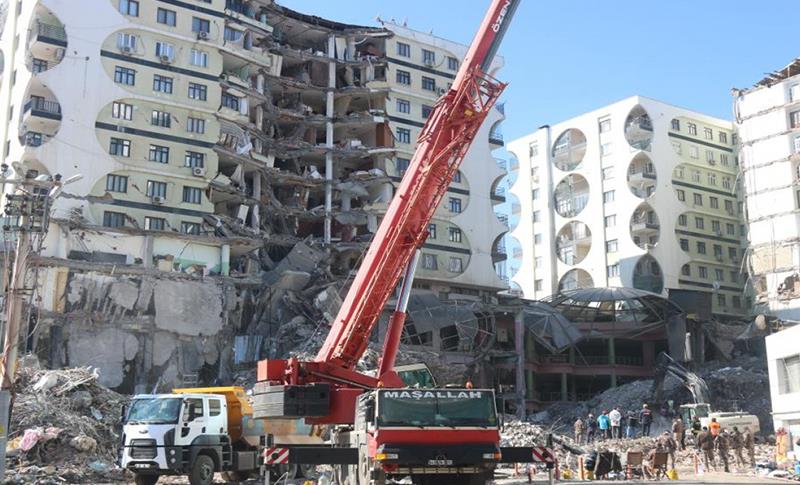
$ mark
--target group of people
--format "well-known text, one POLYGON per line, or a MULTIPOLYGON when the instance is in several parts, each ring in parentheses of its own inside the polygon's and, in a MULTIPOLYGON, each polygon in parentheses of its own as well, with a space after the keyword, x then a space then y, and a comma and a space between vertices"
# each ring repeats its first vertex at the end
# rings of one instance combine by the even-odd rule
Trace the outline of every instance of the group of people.
MULTIPOLYGON (((714 417, 707 427, 702 426, 699 418, 695 417, 690 424, 695 445, 702 454, 706 470, 716 469, 718 459, 726 473, 730 471, 730 460, 729 451, 733 451, 737 467, 747 466, 743 453, 747 451, 751 468, 755 466, 755 446, 754 435, 748 426, 742 432, 735 425, 731 430, 723 429, 714 417)), ((578 417, 574 423, 574 439, 577 444, 590 444, 596 441, 623 438, 623 424, 625 438, 632 438, 650 436, 653 415, 646 403, 640 411, 628 411, 624 416, 619 407, 603 411, 597 418, 590 412, 585 419, 578 417)), ((665 431, 656 439, 655 446, 646 457, 647 462, 653 464, 656 453, 666 453, 671 467, 675 469, 675 460, 676 450, 686 450, 686 427, 680 416, 674 418, 670 431, 665 431)))
POLYGON ((584 419, 579 416, 574 423, 574 438, 577 444, 589 444, 603 439, 623 439, 623 425, 625 438, 634 438, 638 436, 649 436, 653 418, 652 412, 645 403, 640 411, 628 411, 624 416, 619 407, 615 407, 611 410, 604 410, 598 417, 591 413, 584 419), (641 435, 638 429, 641 425, 641 435))
POLYGON ((715 458, 719 458, 725 472, 730 472, 730 461, 729 450, 733 451, 737 467, 747 467, 742 451, 747 450, 750 468, 755 466, 755 442, 753 434, 749 427, 745 427, 742 433, 735 425, 731 430, 723 429, 713 417, 708 427, 700 427, 699 419, 693 422, 693 431, 698 428, 695 441, 697 448, 702 452, 704 465, 707 470, 716 469, 717 465, 715 458))

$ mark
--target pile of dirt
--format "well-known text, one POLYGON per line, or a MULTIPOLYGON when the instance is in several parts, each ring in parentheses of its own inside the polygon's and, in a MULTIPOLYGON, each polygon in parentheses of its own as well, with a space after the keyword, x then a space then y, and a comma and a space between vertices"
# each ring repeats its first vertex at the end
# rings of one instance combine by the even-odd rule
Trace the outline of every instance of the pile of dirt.
POLYGON ((119 447, 122 409, 128 398, 98 384, 99 371, 88 367, 58 370, 44 370, 34 365, 18 369, 7 451, 7 477, 13 482, 27 483, 26 476, 46 476, 61 482, 74 483, 92 481, 91 477, 102 477, 106 480, 123 473, 114 466, 119 447))

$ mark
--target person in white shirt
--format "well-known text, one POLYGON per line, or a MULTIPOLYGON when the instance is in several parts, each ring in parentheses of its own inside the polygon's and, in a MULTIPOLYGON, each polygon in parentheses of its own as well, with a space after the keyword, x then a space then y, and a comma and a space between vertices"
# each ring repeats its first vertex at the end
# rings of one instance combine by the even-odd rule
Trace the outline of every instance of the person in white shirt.
POLYGON ((612 439, 621 439, 622 436, 621 431, 621 425, 622 415, 620 411, 619 412, 619 407, 615 407, 608 415, 610 420, 611 428, 611 435, 612 439))

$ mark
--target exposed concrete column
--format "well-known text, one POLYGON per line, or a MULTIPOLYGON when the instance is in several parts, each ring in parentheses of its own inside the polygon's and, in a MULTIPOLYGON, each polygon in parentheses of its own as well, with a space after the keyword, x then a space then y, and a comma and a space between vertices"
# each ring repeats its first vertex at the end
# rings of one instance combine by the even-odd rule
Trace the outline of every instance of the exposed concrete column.
POLYGON ((568 377, 567 373, 561 373, 561 400, 564 401, 568 401, 569 399, 568 386, 568 377))
POLYGON ((332 207, 333 161, 334 133, 334 127, 333 123, 334 111, 334 91, 336 87, 335 37, 332 34, 328 39, 329 74, 326 109, 326 145, 327 149, 325 163, 325 177, 326 181, 325 190, 325 209, 324 232, 324 244, 331 245, 332 207))
POLYGON ((351 205, 352 197, 351 193, 347 192, 342 192, 341 195, 341 211, 344 212, 349 212, 351 209, 351 205))
MULTIPOLYGON (((260 231, 260 205, 258 202, 252 206, 251 228, 257 233, 260 231)), ((253 179, 253 198, 257 201, 261 200, 261 173, 255 173, 253 179)))
POLYGON ((142 252, 143 266, 146 268, 153 268, 154 239, 154 237, 150 235, 145 235, 142 247, 142 252))
POLYGON ((525 416, 526 377, 525 374, 525 344, 526 334, 524 324, 524 316, 521 308, 516 312, 514 321, 515 343, 515 349, 517 354, 516 375, 516 391, 518 400, 517 415, 522 420, 525 416))
POLYGON ((220 274, 227 276, 230 274, 230 244, 225 244, 221 246, 220 267, 220 274))
POLYGON ((255 111, 255 123, 258 130, 260 131, 264 130, 264 109, 262 105, 257 105, 255 111))
POLYGON ((264 94, 265 82, 265 78, 264 74, 259 73, 256 77, 256 91, 261 94, 264 94))

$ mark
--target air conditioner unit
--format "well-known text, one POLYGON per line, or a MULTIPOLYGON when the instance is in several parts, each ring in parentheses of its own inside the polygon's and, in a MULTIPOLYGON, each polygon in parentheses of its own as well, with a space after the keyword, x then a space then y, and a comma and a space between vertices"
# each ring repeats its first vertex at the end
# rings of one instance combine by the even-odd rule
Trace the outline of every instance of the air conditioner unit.
POLYGON ((709 165, 713 165, 712 166, 716 164, 716 161, 712 159, 713 160, 708 160, 709 165))
POLYGON ((161 63, 168 64, 172 62, 172 57, 168 55, 161 55, 160 58, 161 63))
POLYGON ((133 53, 133 49, 131 46, 127 45, 124 45, 120 47, 121 52, 126 54, 130 54, 133 53))
POLYGON ((206 168, 204 167, 192 167, 192 175, 198 177, 204 177, 206 174, 206 168))
POLYGON ((423 62, 425 66, 430 66, 428 67, 434 66, 434 61, 429 59, 427 59, 423 61, 423 62))
POLYGON ((446 94, 447 90, 444 88, 438 88, 437 91, 437 93, 441 96, 445 94, 446 94))
POLYGON ((209 40, 210 36, 209 32, 203 31, 199 31, 197 34, 197 38, 201 40, 209 40))
POLYGON ((159 205, 163 205, 166 201, 165 197, 159 196, 152 196, 151 199, 152 203, 155 204, 159 205))

